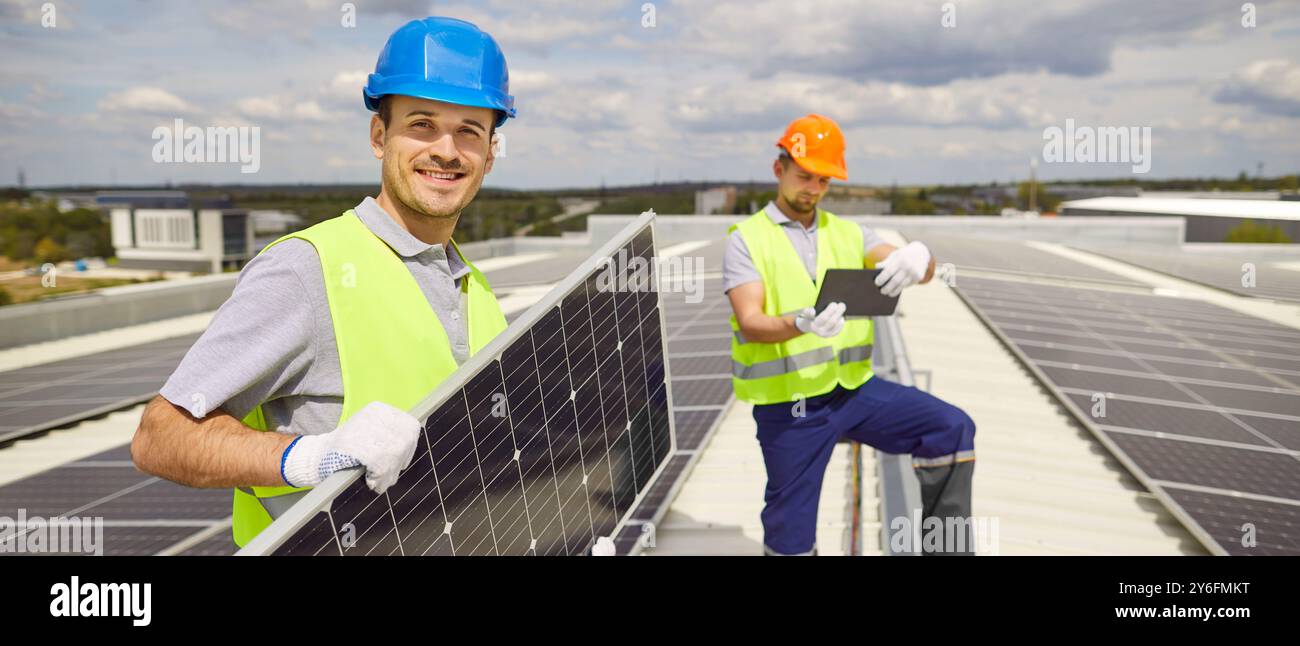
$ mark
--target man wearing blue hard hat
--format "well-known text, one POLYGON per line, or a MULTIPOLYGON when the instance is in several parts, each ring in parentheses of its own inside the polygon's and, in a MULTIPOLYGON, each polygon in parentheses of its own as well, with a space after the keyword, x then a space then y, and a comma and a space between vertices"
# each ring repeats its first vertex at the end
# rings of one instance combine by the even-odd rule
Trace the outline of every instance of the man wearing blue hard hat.
POLYGON ((273 242, 243 269, 233 293, 145 411, 132 444, 132 458, 142 471, 193 487, 234 487, 233 532, 242 547, 310 488, 340 469, 363 466, 369 488, 382 494, 412 460, 422 424, 406 412, 507 326, 486 278, 463 257, 452 238, 460 213, 473 200, 493 163, 493 134, 515 113, 505 58, 494 39, 469 22, 432 16, 407 23, 390 36, 362 93, 372 115, 369 132, 372 151, 382 164, 382 185, 378 198, 367 197, 351 211, 273 242))

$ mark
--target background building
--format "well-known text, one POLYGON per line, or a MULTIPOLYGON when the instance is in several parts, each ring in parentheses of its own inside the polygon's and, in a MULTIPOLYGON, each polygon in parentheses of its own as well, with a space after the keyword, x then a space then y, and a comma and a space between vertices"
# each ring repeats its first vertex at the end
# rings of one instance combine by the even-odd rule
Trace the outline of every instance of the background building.
POLYGON ((695 196, 695 213, 707 215, 716 214, 731 214, 736 204, 736 190, 734 186, 725 186, 711 189, 696 191, 695 196))
POLYGON ((112 241, 121 268, 172 270, 216 273, 228 268, 238 269, 255 254, 253 219, 246 210, 222 208, 144 208, 125 207, 110 209, 112 241))
POLYGON ((1062 202, 1060 206, 1060 215, 1101 216, 1176 216, 1186 218, 1186 242, 1225 242, 1230 232, 1249 221, 1256 225, 1264 224, 1277 227, 1292 241, 1300 240, 1300 202, 1226 199, 1133 197, 1102 197, 1062 202))
POLYGON ((834 197, 828 196, 819 201, 819 208, 829 211, 837 215, 887 215, 891 213, 891 205, 889 201, 870 197, 834 197))

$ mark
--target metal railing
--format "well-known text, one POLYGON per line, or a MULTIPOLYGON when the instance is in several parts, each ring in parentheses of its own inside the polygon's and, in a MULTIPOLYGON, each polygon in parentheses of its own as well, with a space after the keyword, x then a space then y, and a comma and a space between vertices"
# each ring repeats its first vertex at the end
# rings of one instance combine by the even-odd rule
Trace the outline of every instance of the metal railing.
MULTIPOLYGON (((910 454, 890 454, 877 451, 878 494, 880 502, 881 533, 880 538, 882 552, 886 555, 919 555, 919 552, 896 549, 891 543, 891 526, 897 518, 911 519, 921 511, 920 488, 914 473, 910 454)), ((873 368, 877 375, 906 386, 914 386, 916 373, 909 363, 900 327, 895 316, 875 317, 875 349, 873 368)))

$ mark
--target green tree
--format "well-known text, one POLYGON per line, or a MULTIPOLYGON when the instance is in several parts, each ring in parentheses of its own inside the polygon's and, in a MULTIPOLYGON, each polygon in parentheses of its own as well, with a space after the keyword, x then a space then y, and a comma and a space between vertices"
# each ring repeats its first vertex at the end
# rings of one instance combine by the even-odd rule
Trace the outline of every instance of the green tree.
MULTIPOLYGON (((1039 183, 1035 187, 1035 208, 1041 212, 1055 212, 1061 201, 1060 197, 1053 195, 1047 191, 1043 184, 1039 183)), ((1020 182, 1018 189, 1018 200, 1019 208, 1025 209, 1029 208, 1030 182, 1020 182)))
POLYGON ((649 209, 654 209, 657 214, 665 215, 678 214, 689 214, 694 212, 694 191, 675 191, 662 193, 637 194, 611 199, 604 202, 593 211, 594 214, 607 214, 634 215, 639 214, 649 209))
POLYGON ((1293 242, 1277 225, 1260 225, 1251 220, 1246 220, 1229 231, 1225 241, 1231 243, 1278 243, 1287 244, 1293 242))
POLYGON ((37 240, 36 236, 32 231, 7 229, 0 231, 0 241, 3 241, 3 255, 15 260, 25 260, 33 257, 37 240))
POLYGON ((935 214, 936 210, 933 204, 927 200, 922 200, 916 197, 899 193, 891 203, 891 213, 901 215, 931 215, 935 214))
MULTIPOLYGON (((63 255, 72 254, 78 256, 108 256, 112 254, 109 223, 97 211, 88 209, 77 209, 61 214, 52 200, 29 200, 21 203, 0 204, 0 254, 19 261, 36 260, 38 242, 45 240, 64 248, 63 255)), ((43 251, 49 252, 55 248, 48 243, 43 251)))
POLYGON ((36 245, 34 254, 35 260, 39 263, 55 263, 69 258, 68 250, 63 246, 48 237, 41 239, 36 245))
POLYGON ((538 222, 533 228, 528 231, 528 235, 533 236, 557 236, 561 235, 560 228, 550 219, 538 222))
POLYGON ((67 236, 67 241, 66 245, 68 253, 74 258, 80 258, 106 255, 99 250, 96 238, 93 233, 82 231, 72 231, 67 236))

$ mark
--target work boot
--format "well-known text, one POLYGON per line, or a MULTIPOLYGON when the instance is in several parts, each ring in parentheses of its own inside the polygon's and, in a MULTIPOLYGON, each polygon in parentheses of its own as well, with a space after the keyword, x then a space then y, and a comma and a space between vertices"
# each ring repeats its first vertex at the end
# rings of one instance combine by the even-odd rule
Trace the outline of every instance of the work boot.
POLYGON ((974 460, 969 460, 951 465, 928 467, 916 467, 914 471, 920 485, 922 502, 922 544, 920 552, 924 555, 975 555, 975 545, 971 524, 972 520, 971 503, 974 460), (926 522, 931 518, 939 518, 939 526, 931 527, 934 521, 926 522), (954 526, 950 537, 946 529, 948 524, 954 526))

